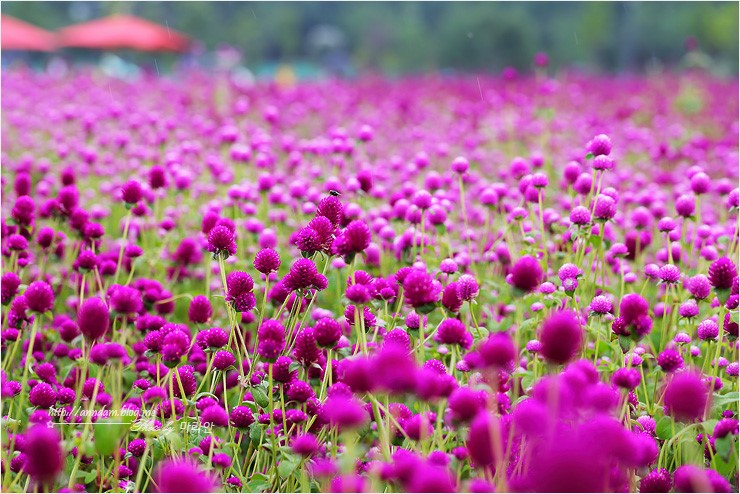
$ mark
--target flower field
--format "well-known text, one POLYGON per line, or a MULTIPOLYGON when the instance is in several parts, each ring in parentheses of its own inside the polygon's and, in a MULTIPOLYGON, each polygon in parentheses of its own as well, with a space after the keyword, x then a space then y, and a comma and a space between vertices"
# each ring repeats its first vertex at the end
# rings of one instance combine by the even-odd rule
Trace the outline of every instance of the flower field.
POLYGON ((125 81, 79 71, 59 79, 17 68, 2 73, 2 491, 15 492, 738 492, 738 82, 696 73, 609 77, 569 73, 472 77, 410 77, 393 81, 377 78, 244 87, 198 72, 125 81))

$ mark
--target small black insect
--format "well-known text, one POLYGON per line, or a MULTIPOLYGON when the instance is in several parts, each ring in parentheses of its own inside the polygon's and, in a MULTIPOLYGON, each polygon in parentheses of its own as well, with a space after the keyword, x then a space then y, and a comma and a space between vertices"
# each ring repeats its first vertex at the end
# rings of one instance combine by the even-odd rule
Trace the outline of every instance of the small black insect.
POLYGON ((329 194, 333 196, 337 197, 341 196, 341 193, 335 190, 329 190, 329 194))

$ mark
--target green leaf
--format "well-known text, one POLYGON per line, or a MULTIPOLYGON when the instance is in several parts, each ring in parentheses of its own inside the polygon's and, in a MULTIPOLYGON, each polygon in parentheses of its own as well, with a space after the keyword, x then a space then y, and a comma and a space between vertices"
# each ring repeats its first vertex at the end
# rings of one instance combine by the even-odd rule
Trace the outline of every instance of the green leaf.
POLYGON ((731 452, 734 447, 733 442, 734 444, 733 435, 729 433, 727 436, 715 440, 715 445, 718 455, 725 460, 729 460, 731 452))
POLYGON ((595 248, 599 248, 600 247, 602 243, 602 239, 597 235, 590 235, 588 241, 591 246, 595 248))
POLYGON ((590 160, 594 158, 594 154, 590 152, 586 154, 585 159, 590 160))
POLYGON ((437 304, 433 303, 428 303, 430 304, 425 304, 416 308, 416 312, 424 315, 428 314, 435 310, 437 306, 437 304))
POLYGON ((533 385, 535 379, 533 373, 529 372, 523 376, 522 379, 521 386, 522 384, 522 389, 525 390, 532 386, 532 383, 533 385))
POLYGON ((297 467, 300 462, 300 457, 293 455, 284 455, 283 458, 278 466, 278 475, 282 478, 288 478, 297 467))
POLYGON ((253 397, 255 402, 264 408, 269 406, 269 399, 266 392, 262 388, 256 387, 251 389, 251 393, 253 397))
POLYGON ((721 395, 718 394, 714 394, 713 399, 713 407, 721 407, 728 404, 733 403, 737 403, 740 398, 740 392, 734 391, 736 392, 729 392, 725 394, 721 395))
POLYGON ((218 398, 213 394, 209 392, 201 392, 194 397, 194 399, 196 402, 200 400, 202 398, 207 396, 212 398, 217 401, 218 401, 218 398))
POLYGON ((621 336, 621 335, 618 337, 619 345, 623 353, 627 353, 627 351, 631 348, 633 344, 633 340, 628 336, 621 336))
POLYGON ((85 472, 83 471, 79 472, 78 477, 82 476, 83 481, 84 485, 92 482, 97 478, 98 474, 97 470, 94 470, 89 472, 85 472))
POLYGON ((271 486, 268 478, 266 475, 259 473, 255 473, 250 477, 250 481, 246 485, 247 490, 250 492, 259 492, 270 491, 271 486))
POLYGON ((704 454, 704 447, 698 443, 694 438, 684 436, 680 446, 681 456, 680 460, 682 464, 701 464, 704 454))
POLYGON ((249 437, 255 447, 259 446, 265 427, 265 425, 255 422, 250 425, 249 437))
POLYGON ((716 419, 710 419, 701 423, 705 433, 709 435, 712 435, 714 428, 718 422, 718 420, 716 419))
POLYGON ((720 455, 715 455, 714 460, 714 466, 717 472, 726 478, 729 478, 732 472, 736 471, 737 456, 733 455, 732 456, 729 461, 724 460, 720 455))
POLYGON ((661 439, 666 440, 672 437, 673 429, 673 422, 671 418, 667 416, 664 416, 659 419, 656 424, 656 436, 661 439))
POLYGON ((95 428, 94 439, 95 451, 104 456, 112 455, 118 445, 118 443, 123 436, 129 429, 135 417, 131 415, 124 415, 103 420, 96 423, 95 428))

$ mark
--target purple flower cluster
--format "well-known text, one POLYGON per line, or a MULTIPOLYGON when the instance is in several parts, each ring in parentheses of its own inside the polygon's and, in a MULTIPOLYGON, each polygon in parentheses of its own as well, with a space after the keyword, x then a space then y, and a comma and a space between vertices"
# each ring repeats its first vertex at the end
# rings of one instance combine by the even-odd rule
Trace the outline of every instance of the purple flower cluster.
POLYGON ((74 70, 64 77, 10 68, 3 76, 2 306, 3 480, 3 491, 136 492, 732 492, 738 489, 738 295, 737 82, 698 73, 616 78, 570 73, 547 74, 548 55, 536 55, 537 77, 515 75, 443 78, 427 77, 244 85, 193 71, 177 80, 150 76, 124 81, 74 70))

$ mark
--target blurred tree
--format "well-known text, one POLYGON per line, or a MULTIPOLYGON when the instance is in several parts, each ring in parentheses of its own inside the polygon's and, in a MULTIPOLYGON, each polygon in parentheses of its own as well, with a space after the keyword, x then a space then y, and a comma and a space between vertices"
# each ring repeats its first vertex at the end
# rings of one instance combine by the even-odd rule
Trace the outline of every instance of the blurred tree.
POLYGON ((56 29, 66 25, 117 12, 126 12, 153 20, 189 34, 212 50, 224 42, 242 50, 246 63, 282 62, 304 59, 320 62, 323 56, 312 49, 308 36, 316 26, 329 25, 343 34, 350 59, 355 65, 395 73, 442 69, 473 70, 498 70, 509 64, 521 69, 530 67, 534 52, 547 51, 553 66, 572 65, 606 71, 643 70, 650 65, 679 66, 686 54, 685 39, 694 36, 699 48, 713 58, 715 67, 734 74, 738 73, 738 2, 350 2, 111 2, 64 1, 60 2, 4 1, 1 11, 48 29, 56 29))

